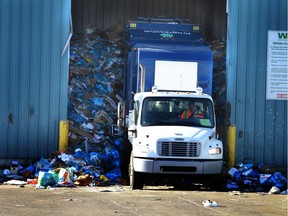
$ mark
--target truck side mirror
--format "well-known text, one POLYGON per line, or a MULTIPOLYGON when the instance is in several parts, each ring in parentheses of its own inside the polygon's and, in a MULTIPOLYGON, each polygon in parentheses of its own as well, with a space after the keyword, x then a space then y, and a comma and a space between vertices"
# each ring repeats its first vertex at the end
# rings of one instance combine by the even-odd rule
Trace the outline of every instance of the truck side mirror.
POLYGON ((122 129, 125 128, 126 124, 126 112, 125 114, 126 107, 125 102, 121 101, 118 103, 117 118, 118 118, 117 122, 117 126, 122 129))
POLYGON ((134 120, 135 114, 134 115, 135 111, 134 110, 130 110, 129 113, 129 119, 128 128, 128 132, 132 133, 135 139, 137 136, 137 131, 135 123, 135 118, 134 120))

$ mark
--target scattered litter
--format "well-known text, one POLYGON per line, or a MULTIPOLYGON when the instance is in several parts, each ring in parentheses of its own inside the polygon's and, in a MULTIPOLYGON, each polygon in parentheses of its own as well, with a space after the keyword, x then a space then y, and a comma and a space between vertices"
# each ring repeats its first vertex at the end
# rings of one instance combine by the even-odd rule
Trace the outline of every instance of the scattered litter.
POLYGON ((8 175, 11 174, 11 171, 7 169, 4 169, 3 172, 4 175, 8 175))
POLYGON ((9 174, 5 176, 7 179, 21 180, 23 180, 23 176, 18 175, 14 174, 9 174))
POLYGON ((90 185, 91 180, 91 176, 88 174, 84 175, 82 175, 78 176, 76 180, 75 181, 75 185, 80 186, 86 186, 90 185))
POLYGON ((49 190, 57 190, 57 188, 49 186, 47 186, 46 189, 49 190))
POLYGON ((226 186, 226 188, 230 190, 233 189, 238 189, 239 187, 236 182, 234 182, 230 180, 228 180, 226 186))
POLYGON ((100 192, 121 192, 124 190, 115 189, 117 188, 114 188, 110 189, 104 189, 98 191, 100 192))
POLYGON ((12 161, 10 165, 10 173, 13 174, 17 174, 18 172, 18 165, 19 167, 18 161, 12 161))
POLYGON ((271 177, 271 174, 260 174, 260 180, 259 178, 260 184, 262 184, 268 179, 271 177))
POLYGON ((26 181, 14 180, 11 180, 4 182, 4 184, 11 185, 25 185, 28 183, 26 181))
POLYGON ((52 186, 56 186, 58 182, 58 174, 52 171, 44 172, 46 171, 40 171, 39 173, 38 182, 37 186, 40 187, 40 186, 45 187, 52 186))
POLYGON ((229 195, 241 195, 243 194, 239 191, 231 191, 230 190, 229 195))
POLYGON ((269 194, 280 194, 280 191, 278 187, 274 186, 273 186, 268 193, 269 194))
POLYGON ((218 206, 216 202, 214 201, 209 200, 205 200, 201 203, 206 207, 217 207, 218 206))
POLYGON ((74 201, 74 199, 73 198, 70 198, 66 199, 66 201, 74 201))

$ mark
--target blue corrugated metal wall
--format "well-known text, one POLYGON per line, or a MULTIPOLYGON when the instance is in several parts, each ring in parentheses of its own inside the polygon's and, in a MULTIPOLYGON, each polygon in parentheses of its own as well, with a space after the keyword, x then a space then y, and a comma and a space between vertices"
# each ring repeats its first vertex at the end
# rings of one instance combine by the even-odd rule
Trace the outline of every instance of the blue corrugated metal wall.
POLYGON ((283 164, 287 164, 287 101, 266 100, 267 49, 267 42, 268 30, 287 30, 287 0, 229 0, 228 5, 227 61, 227 97, 232 104, 232 124, 236 124, 237 129, 236 138, 236 162, 248 162, 272 164, 278 165, 283 164), (243 131, 243 137, 240 136, 243 131))
POLYGON ((68 49, 63 56, 60 56, 69 34, 70 28, 69 28, 71 0, 1 0, 0 3, 0 159, 10 158, 18 158, 31 159, 50 155, 51 152, 58 149, 58 127, 60 119, 66 119, 67 113, 68 59, 68 49))

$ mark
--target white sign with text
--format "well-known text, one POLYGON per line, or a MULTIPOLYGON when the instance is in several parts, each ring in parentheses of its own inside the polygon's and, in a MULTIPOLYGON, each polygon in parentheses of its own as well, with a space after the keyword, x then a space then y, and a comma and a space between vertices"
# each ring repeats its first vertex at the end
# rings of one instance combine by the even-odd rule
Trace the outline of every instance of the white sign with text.
POLYGON ((266 97, 267 100, 288 100, 288 31, 268 31, 268 37, 267 58, 267 74, 266 97))

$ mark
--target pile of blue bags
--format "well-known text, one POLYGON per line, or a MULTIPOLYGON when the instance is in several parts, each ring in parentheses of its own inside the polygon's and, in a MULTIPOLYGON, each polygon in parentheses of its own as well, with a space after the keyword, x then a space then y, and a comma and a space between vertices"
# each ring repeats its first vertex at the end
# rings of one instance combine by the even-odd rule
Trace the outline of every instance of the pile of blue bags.
POLYGON ((278 170, 274 168, 270 168, 266 164, 261 163, 257 166, 251 163, 244 164, 240 163, 230 169, 227 173, 227 181, 226 188, 232 190, 243 190, 248 191, 267 192, 271 190, 271 188, 277 188, 278 193, 282 192, 286 192, 287 188, 287 178, 283 174, 283 173, 278 170))

